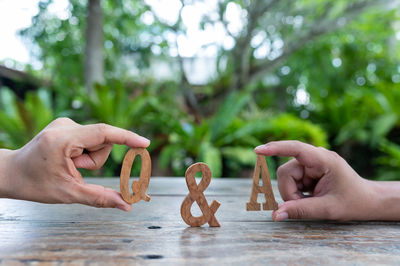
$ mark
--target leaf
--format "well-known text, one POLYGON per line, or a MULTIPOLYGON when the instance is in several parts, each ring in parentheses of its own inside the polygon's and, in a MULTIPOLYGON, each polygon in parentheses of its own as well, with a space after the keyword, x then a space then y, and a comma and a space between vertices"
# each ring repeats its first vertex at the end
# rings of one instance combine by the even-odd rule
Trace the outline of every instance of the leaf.
POLYGON ((253 148, 245 147, 227 147, 221 149, 221 152, 223 156, 230 160, 235 160, 237 161, 243 165, 248 166, 253 166, 256 160, 256 155, 253 148))
POLYGON ((32 125, 31 126, 31 135, 32 137, 40 131, 52 121, 54 117, 51 107, 46 104, 45 100, 38 95, 40 91, 39 90, 38 94, 28 94, 25 101, 24 105, 27 113, 26 116, 25 122, 27 129, 29 124, 26 120, 31 120, 32 125))
POLYGON ((111 154, 112 159, 116 162, 119 163, 121 163, 128 149, 128 147, 124 145, 121 145, 115 144, 112 149, 111 154))
POLYGON ((210 124, 210 135, 211 141, 215 141, 216 139, 220 137, 221 133, 229 126, 237 115, 248 101, 250 97, 250 95, 246 93, 242 92, 242 93, 235 92, 230 94, 222 104, 215 116, 211 119, 210 124))
POLYGON ((373 121, 371 122, 372 132, 372 138, 371 142, 374 144, 378 144, 379 140, 385 137, 388 133, 394 126, 398 120, 398 116, 397 115, 392 113, 388 113, 379 117, 373 121))
POLYGON ((8 148, 14 149, 19 148, 32 138, 49 123, 53 120, 54 116, 51 107, 50 98, 46 98, 44 90, 40 89, 35 92, 27 92, 24 100, 18 99, 11 90, 6 89, 0 93, 0 97, 2 102, 0 114, 0 130, 3 131, 2 139, 7 141, 5 142, 8 148))
POLYGON ((399 167, 400 165, 400 145, 393 143, 389 141, 382 141, 380 144, 380 150, 388 154, 392 160, 392 162, 398 162, 399 167))
POLYGON ((220 151, 209 143, 204 141, 201 145, 200 152, 198 159, 198 161, 201 161, 207 164, 210 168, 212 172, 212 176, 215 177, 221 177, 222 173, 222 159, 220 151))
POLYGON ((260 144, 261 143, 257 140, 252 138, 253 135, 263 132, 267 131, 271 126, 268 122, 267 120, 253 120, 255 121, 250 121, 246 123, 242 126, 236 130, 228 134, 223 137, 221 137, 221 140, 217 142, 223 144, 225 144, 232 143, 233 141, 242 140, 242 142, 246 142, 250 144, 255 146, 260 144))
POLYGON ((25 139, 23 132, 23 128, 21 120, 17 118, 8 117, 4 112, 0 112, 0 131, 2 131, 3 132, 2 137, 3 140, 6 144, 5 148, 15 149, 20 148, 26 142, 25 139))
POLYGON ((312 144, 318 146, 328 147, 327 136, 323 129, 319 126, 312 123, 308 121, 303 120, 290 114, 284 113, 266 120, 265 123, 269 125, 263 135, 270 140, 293 139, 297 139, 301 141, 307 142, 312 144))
POLYGON ((15 95, 14 94, 10 89, 6 87, 2 87, 0 90, 0 106, 8 116, 13 117, 15 117, 17 112, 15 103, 16 99, 15 95))
POLYGON ((266 156, 266 160, 268 168, 268 169, 271 179, 276 179, 276 173, 277 167, 276 163, 273 159, 272 157, 268 156, 266 156))
POLYGON ((168 145, 162 149, 161 154, 160 152, 159 163, 160 167, 165 170, 171 163, 173 159, 173 158, 178 157, 181 150, 181 149, 180 145, 168 145))

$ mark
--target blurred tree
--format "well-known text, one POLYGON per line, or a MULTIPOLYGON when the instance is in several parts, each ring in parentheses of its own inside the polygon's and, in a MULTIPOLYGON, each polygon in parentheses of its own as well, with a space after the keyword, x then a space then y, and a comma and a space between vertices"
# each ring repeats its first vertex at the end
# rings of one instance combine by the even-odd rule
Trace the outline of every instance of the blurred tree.
MULTIPOLYGON (((336 1, 327 0, 315 1, 306 0, 300 1, 282 1, 270 0, 242 1, 220 0, 214 13, 201 15, 201 27, 223 27, 226 37, 232 39, 233 47, 224 48, 221 44, 216 44, 218 48, 216 67, 218 74, 211 82, 212 90, 206 90, 201 87, 191 85, 184 69, 184 58, 179 51, 175 54, 180 70, 179 85, 188 110, 200 121, 202 117, 214 113, 220 103, 233 91, 255 88, 248 86, 263 79, 281 65, 294 53, 324 34, 340 29, 366 11, 376 7, 382 14, 393 10, 397 1, 389 0, 374 1, 370 0, 336 1), (241 26, 234 29, 228 15, 234 8, 238 13, 241 26)), ((104 16, 104 42, 101 41, 101 21, 100 0, 86 2, 71 0, 69 5, 70 17, 64 21, 49 13, 47 7, 53 2, 49 0, 40 2, 40 11, 33 19, 33 26, 21 32, 23 35, 34 40, 41 48, 38 55, 44 62, 44 69, 51 72, 51 79, 60 80, 61 84, 72 88, 82 86, 82 73, 86 73, 86 87, 90 82, 90 77, 101 81, 102 51, 106 60, 105 69, 105 78, 120 78, 132 76, 136 65, 143 74, 145 68, 150 66, 151 58, 162 58, 170 62, 175 62, 169 55, 178 48, 177 41, 179 37, 189 35, 182 18, 183 9, 196 5, 197 1, 182 1, 176 21, 164 21, 154 9, 157 3, 128 1, 118 2, 103 0, 102 4, 104 16), (84 43, 83 32, 87 28, 86 49, 86 71, 82 71, 84 43), (96 23, 86 24, 96 18, 96 23), (102 42, 102 50, 99 46, 102 42)), ((276 93, 281 95, 279 99, 281 111, 285 109, 285 88, 276 87, 276 93)))
MULTIPOLYGON (((344 157, 364 176, 372 178, 376 176, 378 165, 375 159, 381 155, 380 147, 389 138, 396 142, 400 140, 393 133, 400 129, 400 114, 398 108, 394 107, 393 100, 398 98, 397 92, 400 88, 399 69, 400 64, 399 43, 394 40, 396 33, 395 23, 399 20, 400 13, 396 10, 390 9, 383 11, 379 8, 366 12, 351 24, 333 33, 326 35, 315 42, 306 46, 288 58, 283 66, 275 71, 275 75, 280 81, 276 86, 283 88, 284 93, 283 100, 287 110, 296 113, 300 116, 323 126, 330 136, 331 147, 344 157)), ((271 106, 272 103, 260 100, 259 104, 264 107, 271 106)), ((275 85, 261 90, 258 94, 267 91, 275 90, 275 85)))
MULTIPOLYGON (((278 1, 274 0, 238 1, 227 0, 218 2, 218 8, 215 13, 203 14, 201 25, 203 29, 223 26, 227 38, 232 38, 233 46, 226 49, 222 45, 218 45, 219 52, 216 64, 219 74, 212 82, 213 89, 207 93, 202 90, 196 89, 187 82, 189 80, 183 68, 182 59, 178 52, 178 59, 181 63, 181 88, 189 108, 198 117, 214 113, 220 103, 233 91, 248 89, 250 85, 260 80, 273 71, 293 54, 305 46, 323 35, 344 27, 367 10, 378 9, 382 14, 395 9, 397 1, 387 0, 378 1, 370 0, 336 1, 278 1), (243 26, 234 28, 228 14, 233 9, 240 14, 237 18, 243 26)), ((183 23, 182 14, 185 8, 196 6, 197 1, 182 1, 179 17, 173 25, 167 24, 165 25, 178 36, 188 34, 183 23)), ((284 92, 278 90, 278 94, 285 96, 284 92)))
MULTIPOLYGON (((44 0, 39 2, 39 13, 32 18, 32 25, 28 28, 21 31, 21 35, 35 43, 30 52, 43 63, 43 67, 38 75, 52 81, 54 87, 64 92, 69 90, 75 93, 84 83, 84 72, 90 76, 95 76, 84 70, 85 54, 87 59, 87 67, 98 73, 102 72, 101 67, 101 57, 105 60, 104 69, 104 79, 117 78, 121 80, 131 79, 133 70, 139 68, 143 70, 150 66, 151 46, 154 42, 161 46, 167 45, 160 38, 164 29, 162 25, 155 23, 150 26, 143 22, 142 16, 149 8, 141 1, 118 1, 104 0, 88 1, 70 0, 67 10, 68 17, 60 17, 50 11, 53 0, 44 0), (94 55, 89 55, 96 50, 94 55), (100 8, 101 2, 102 12, 100 8)), ((96 74, 95 81, 103 75, 96 74)))
MULTIPOLYGON (((120 123, 121 126, 149 133, 156 141, 156 151, 161 153, 161 164, 170 166, 175 173, 182 173, 187 162, 200 159, 209 160, 218 175, 231 175, 244 165, 248 165, 252 147, 258 143, 277 139, 298 138, 317 145, 329 146, 351 161, 358 171, 368 177, 375 177, 375 166, 382 165, 392 171, 397 162, 392 160, 400 153, 395 143, 400 141, 400 114, 396 102, 400 79, 399 42, 394 37, 399 28, 398 0, 354 0, 350 1, 314 0, 291 1, 287 0, 248 1, 236 0, 203 1, 197 0, 165 1, 152 0, 140 1, 96 1, 103 7, 103 36, 102 47, 105 85, 95 90, 93 99, 84 96, 84 62, 85 30, 89 31, 87 15, 89 1, 70 0, 67 17, 57 17, 48 10, 53 1, 40 1, 38 14, 34 17, 32 26, 21 33, 37 46, 33 50, 43 63, 43 70, 37 74, 51 81, 56 92, 55 113, 71 115, 80 121, 120 123), (203 62, 204 68, 214 74, 198 83, 192 81, 199 73, 191 68, 197 60, 209 56, 211 60, 203 62), (183 49, 193 35, 193 28, 188 21, 199 23, 194 26, 198 42, 207 39, 201 47, 189 55, 183 49), (169 20, 162 16, 162 2, 175 7, 169 20), (144 104, 132 109, 129 104, 135 101, 144 104), (113 78, 120 81, 119 88, 114 89, 113 78), (120 118, 123 113, 133 117, 120 118), (168 86, 163 86, 165 79, 169 80, 168 86), (181 161, 179 165, 171 156, 181 161), (148 90, 152 92, 147 95, 142 93, 148 90)), ((116 152, 113 156, 117 161, 122 153, 116 152)))
POLYGON ((103 17, 101 4, 101 0, 88 0, 87 25, 86 33, 85 60, 85 86, 90 96, 92 92, 94 82, 101 83, 104 81, 104 68, 103 45, 103 17))

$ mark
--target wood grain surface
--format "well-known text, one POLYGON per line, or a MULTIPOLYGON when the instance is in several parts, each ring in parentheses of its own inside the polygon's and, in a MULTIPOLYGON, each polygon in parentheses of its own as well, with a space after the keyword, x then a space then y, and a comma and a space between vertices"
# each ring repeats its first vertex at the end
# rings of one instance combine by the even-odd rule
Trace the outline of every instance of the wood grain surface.
MULTIPOLYGON (((339 222, 317 221, 292 221, 276 223, 271 221, 271 211, 247 212, 245 207, 252 189, 252 179, 213 179, 204 193, 207 198, 218 200, 222 204, 217 213, 221 227, 208 227, 190 228, 182 220, 180 214, 180 206, 187 193, 187 187, 184 178, 152 178, 147 192, 153 199, 149 202, 141 201, 133 205, 132 211, 128 213, 113 209, 98 209, 81 205, 50 205, 16 200, 0 199, 0 264, 5 265, 158 265, 270 265, 397 265, 400 260, 400 223, 392 222, 339 222)), ((119 190, 119 179, 115 178, 85 180, 89 183, 99 184, 119 190)), ((272 183, 277 202, 282 202, 276 187, 276 182, 272 183)), ((193 207, 193 214, 201 214, 200 210, 193 207)))

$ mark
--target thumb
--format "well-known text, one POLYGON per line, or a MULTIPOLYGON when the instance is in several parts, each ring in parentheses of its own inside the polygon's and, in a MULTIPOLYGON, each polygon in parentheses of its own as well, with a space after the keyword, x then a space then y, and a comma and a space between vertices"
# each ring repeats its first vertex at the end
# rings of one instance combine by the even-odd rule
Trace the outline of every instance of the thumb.
POLYGON ((326 197, 312 197, 293 200, 288 201, 279 206, 278 210, 274 211, 272 215, 273 221, 278 222, 288 219, 330 219, 332 210, 332 208, 330 208, 332 201, 326 197))
POLYGON ((76 198, 78 203, 84 204, 95 207, 104 208, 116 208, 120 209, 124 211, 131 211, 131 205, 125 202, 122 198, 121 194, 116 191, 99 185, 89 184, 79 184, 78 186, 76 198))

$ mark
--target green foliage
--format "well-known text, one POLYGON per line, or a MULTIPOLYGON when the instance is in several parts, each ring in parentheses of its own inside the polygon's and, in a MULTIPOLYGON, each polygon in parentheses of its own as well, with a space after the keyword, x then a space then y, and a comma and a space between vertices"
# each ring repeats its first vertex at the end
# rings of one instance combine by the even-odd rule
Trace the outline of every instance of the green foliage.
MULTIPOLYGON (((154 135, 159 134, 159 129, 151 125, 165 125, 168 133, 169 123, 162 114, 166 114, 179 116, 182 113, 172 110, 169 106, 173 105, 175 101, 173 98, 174 92, 174 88, 165 83, 161 85, 149 83, 147 84, 133 84, 129 87, 117 80, 112 79, 105 85, 96 84, 93 96, 82 94, 80 100, 84 103, 81 111, 88 110, 88 116, 85 120, 90 123, 99 122, 110 124, 119 127, 132 130, 140 134, 148 136, 150 138, 154 135)), ((116 144, 111 153, 112 158, 116 163, 121 162, 123 157, 127 150, 127 147, 116 144)), ((160 140, 156 139, 152 144, 150 150, 158 147, 160 140)))
MULTIPOLYGON (((141 113, 146 103, 146 96, 141 95, 137 97, 133 98, 120 82, 113 82, 112 85, 101 85, 97 84, 95 87, 95 92, 93 97, 86 96, 85 101, 90 106, 91 116, 94 120, 127 129, 137 126, 137 117, 140 117, 141 113)), ((123 157, 127 150, 127 146, 115 145, 111 153, 112 159, 116 162, 122 161, 123 157)))
POLYGON ((28 93, 23 101, 17 98, 12 91, 5 87, 0 89, 0 142, 1 146, 11 149, 18 149, 29 141, 49 123, 55 118, 51 106, 51 98, 49 92, 43 89, 41 89, 34 93, 28 93))
MULTIPOLYGON (((61 19, 51 12, 48 7, 52 4, 53 0, 42 0, 39 4, 39 12, 32 19, 32 26, 21 31, 22 36, 38 45, 41 49, 33 49, 33 53, 44 65, 40 75, 50 79, 56 88, 71 88, 67 92, 71 98, 75 88, 83 85, 85 39, 87 8, 87 1, 71 0, 66 11, 70 14, 68 18, 61 19)), ((143 14, 150 9, 143 1, 118 1, 106 0, 102 2, 104 22, 104 43, 105 73, 106 79, 125 79, 133 68, 138 68, 142 70, 150 66, 151 46, 155 45, 163 48, 167 42, 161 37, 166 27, 156 21, 150 26, 145 24, 141 19, 143 14), (128 54, 137 60, 130 60, 131 64, 126 65, 121 62, 128 54)), ((143 77, 142 72, 138 77, 143 77)))
POLYGON ((275 116, 268 121, 269 126, 263 133, 268 136, 269 135, 274 137, 274 140, 292 140, 296 139, 305 142, 318 146, 329 148, 329 144, 327 142, 327 136, 324 130, 320 127, 307 121, 300 119, 293 115, 289 114, 283 114, 281 115, 275 116))
POLYGON ((248 101, 250 97, 246 94, 242 93, 243 94, 237 93, 232 93, 224 102, 219 109, 211 121, 210 126, 210 141, 216 141, 220 137, 222 132, 230 125, 241 110, 248 101))
POLYGON ((234 133, 231 128, 239 119, 238 114, 244 106, 249 98, 247 94, 243 94, 234 93, 228 97, 226 101, 221 106, 216 115, 209 119, 205 119, 199 124, 189 121, 173 123, 175 126, 173 132, 170 132, 169 144, 160 154, 160 159, 164 167, 170 164, 175 174, 180 175, 184 175, 184 169, 195 160, 207 163, 211 168, 214 177, 220 177, 223 172, 222 155, 220 149, 222 147, 229 146, 233 141, 237 141, 238 146, 248 142, 244 139, 238 140, 229 136, 234 133))
MULTIPOLYGON (((70 15, 68 19, 61 19, 49 13, 48 7, 52 1, 42 1, 31 27, 22 31, 22 35, 34 43, 40 49, 35 49, 37 57, 43 64, 43 70, 35 74, 43 80, 51 80, 52 98, 46 90, 27 95, 26 100, 19 100, 8 90, 0 89, 0 145, 16 149, 29 140, 57 114, 70 116, 80 123, 102 122, 132 130, 151 139, 150 151, 161 167, 173 175, 183 175, 187 167, 195 161, 203 161, 209 164, 215 177, 249 175, 244 170, 253 169, 255 160, 254 147, 272 140, 296 139, 335 150, 352 164, 359 173, 368 178, 400 179, 399 163, 400 123, 400 46, 395 37, 400 14, 395 8, 355 8, 352 13, 346 13, 346 8, 352 5, 374 4, 374 1, 276 1, 262 13, 257 12, 267 6, 269 1, 220 1, 218 14, 206 14, 198 26, 203 29, 221 25, 221 19, 226 18, 226 10, 231 2, 248 15, 244 20, 246 27, 231 35, 234 45, 229 48, 216 44, 217 56, 215 77, 205 84, 195 86, 187 83, 184 69, 177 62, 180 58, 175 56, 177 48, 176 36, 184 37, 190 35, 179 14, 176 23, 163 22, 151 7, 140 1, 103 1, 104 29, 105 84, 98 84, 92 97, 87 96, 83 84, 84 41, 86 26, 86 1, 71 0, 68 9, 70 15), (175 73, 165 81, 151 68, 162 62, 175 73), (265 58, 259 58, 256 52, 259 47, 269 47, 265 58), (264 74, 255 79, 253 74, 265 68, 264 74), (352 19, 350 23, 335 30, 336 26, 352 19), (193 97, 188 100, 186 90, 193 92, 193 97), (146 16, 153 19, 152 24, 143 20, 146 16)), ((105 174, 118 175, 120 162, 127 148, 116 145, 106 167, 113 170, 105 174)), ((282 161, 272 158, 267 158, 271 174, 282 161)), ((183 1, 182 6, 195 5, 198 1, 183 1)), ((230 25, 228 21, 222 21, 224 26, 230 25)))
POLYGON ((170 164, 175 175, 183 175, 186 168, 195 161, 203 161, 209 165, 213 173, 213 177, 236 175, 240 168, 253 168, 255 159, 254 147, 268 141, 284 139, 299 139, 320 146, 328 147, 325 132, 319 127, 289 114, 273 115, 266 115, 261 113, 256 116, 253 115, 250 120, 242 115, 244 107, 248 105, 249 96, 245 93, 234 93, 228 97, 214 116, 204 120, 199 124, 187 122, 175 124, 176 128, 170 134, 169 144, 162 151, 160 157, 161 166, 166 167, 170 164), (230 162, 224 166, 225 160, 230 162))
POLYGON ((385 141, 380 144, 380 150, 385 154, 378 157, 375 161, 379 166, 380 164, 378 180, 399 180, 400 172, 400 145, 391 142, 385 141))
POLYGON ((43 69, 40 74, 47 79, 51 79, 53 85, 69 88, 79 87, 83 81, 83 65, 84 38, 85 20, 83 19, 86 13, 86 6, 79 1, 71 1, 69 8, 71 12, 71 16, 68 20, 61 19, 50 13, 48 7, 53 1, 41 1, 38 6, 39 10, 38 14, 32 18, 32 27, 21 31, 21 35, 34 41, 41 49, 32 49, 32 52, 44 65, 43 69))
MULTIPOLYGON (((398 138, 393 136, 392 132, 396 132, 399 127, 399 109, 398 105, 399 95, 399 84, 396 78, 399 74, 400 57, 398 52, 399 44, 393 39, 396 33, 392 23, 397 20, 399 14, 394 11, 389 11, 382 18, 382 11, 377 9, 366 12, 347 27, 341 29, 333 34, 326 35, 295 53, 285 62, 285 66, 290 68, 290 73, 282 74, 282 69, 278 69, 275 74, 280 80, 280 87, 286 88, 284 100, 288 110, 322 126, 327 133, 331 148, 347 159, 356 170, 362 175, 369 178, 377 178, 383 173, 378 169, 383 166, 374 159, 381 155, 380 144, 388 140, 398 142, 398 138), (310 102, 306 104, 296 103, 296 94, 303 89, 308 93, 310 102)), ((260 101, 261 105, 274 103, 260 101)))

